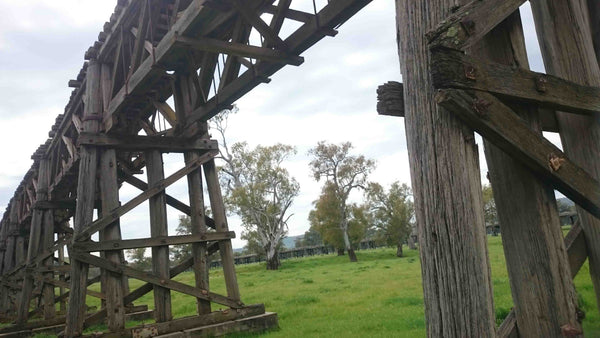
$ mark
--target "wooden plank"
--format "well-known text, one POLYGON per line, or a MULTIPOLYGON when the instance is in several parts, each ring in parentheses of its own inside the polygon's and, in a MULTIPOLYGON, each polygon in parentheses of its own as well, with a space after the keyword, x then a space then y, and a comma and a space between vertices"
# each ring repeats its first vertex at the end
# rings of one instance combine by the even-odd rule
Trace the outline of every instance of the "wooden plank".
POLYGON ((264 305, 260 304, 256 304, 243 307, 235 311, 226 310, 213 312, 209 314, 197 316, 180 318, 164 323, 148 324, 127 329, 121 332, 107 334, 103 337, 112 338, 117 338, 125 336, 135 336, 136 333, 147 332, 151 332, 155 330, 156 334, 160 335, 206 326, 227 322, 234 322, 241 319, 260 315, 265 313, 264 305))
POLYGON ((428 38, 432 47, 442 47, 464 50, 476 43, 488 33, 518 9, 526 0, 487 0, 485 1, 475 0, 463 6, 454 14, 445 20, 433 31, 428 33, 428 38))
POLYGON ((550 109, 552 114, 558 110, 587 115, 593 115, 600 112, 600 88, 581 85, 555 76, 538 73, 521 68, 512 67, 496 63, 485 63, 455 51, 447 50, 434 51, 432 59, 433 67, 432 77, 435 88, 449 88, 472 89, 487 91, 512 100, 535 104, 550 109))
POLYGON ((156 101, 152 101, 152 102, 154 106, 165 118, 169 123, 172 127, 177 125, 177 117, 175 111, 170 107, 168 103, 156 101))
MULTIPOLYGON (((27 263, 31 263, 40 251, 42 238, 42 227, 45 226, 44 221, 44 210, 34 209, 32 213, 32 217, 29 238, 29 243, 27 253, 27 263)), ((26 271, 24 276, 23 283, 17 308, 16 321, 16 325, 23 325, 28 319, 28 314, 34 283, 34 277, 31 272, 26 271)), ((48 200, 47 189, 48 185, 50 164, 48 159, 41 159, 40 164, 38 177, 39 181, 39 186, 36 194, 38 200, 43 201, 48 200)))
POLYGON ((132 54, 128 77, 130 77, 137 69, 142 61, 144 55, 145 47, 146 36, 150 25, 150 16, 151 8, 148 0, 142 0, 140 5, 140 9, 138 12, 138 20, 136 37, 132 54))
MULTIPOLYGON (((44 279, 44 283, 45 283, 65 288, 69 288, 70 284, 68 282, 57 280, 50 278, 46 278, 48 279, 44 279)), ((93 297, 101 299, 106 299, 106 295, 103 293, 88 289, 86 289, 86 294, 93 297)))
MULTIPOLYGON (((103 286, 103 291, 106 295, 107 320, 107 324, 110 331, 117 331, 122 330, 125 326, 125 307, 123 302, 123 298, 125 289, 124 284, 128 280, 123 280, 122 276, 114 274, 108 271, 101 271, 104 275, 102 280, 103 286)), ((102 206, 102 210, 112 210, 119 207, 119 190, 117 172, 117 161, 115 149, 103 149, 100 155, 100 166, 99 179, 100 197, 102 206)), ((119 220, 117 219, 100 232, 99 239, 101 243, 121 240, 121 232, 119 220)), ((121 263, 123 252, 121 248, 115 247, 103 253, 106 260, 116 263, 121 263)), ((72 249, 76 249, 76 246, 82 242, 75 242, 72 249)))
MULTIPOLYGON (((74 220, 74 238, 88 239, 87 227, 93 219, 94 207, 96 196, 96 176, 98 164, 97 148, 83 146, 80 150, 80 158, 77 191, 77 202, 74 220)), ((65 336, 79 336, 83 331, 83 326, 85 318, 86 306, 85 301, 89 266, 85 263, 72 258, 70 260, 72 268, 70 276, 70 291, 67 320, 65 331, 65 336)), ((83 117, 83 132, 98 133, 103 110, 103 104, 101 80, 101 65, 95 61, 91 61, 88 66, 86 78, 86 100, 83 117)))
MULTIPOLYGON (((588 257, 587 252, 587 248, 585 240, 585 236, 579 220, 572 226, 572 228, 564 239, 565 245, 567 251, 571 274, 572 279, 576 276, 579 271, 588 257)), ((503 338, 520 338, 518 330, 515 312, 513 308, 498 329, 498 337, 503 338)))
POLYGON ((176 41, 176 46, 183 48, 191 48, 200 51, 204 51, 214 53, 220 53, 237 56, 253 58, 270 62, 294 65, 298 66, 305 62, 303 57, 291 55, 281 51, 263 47, 259 47, 237 42, 228 42, 216 39, 201 37, 191 38, 179 36, 176 41))
MULTIPOLYGON (((211 208, 215 222, 217 231, 221 232, 225 232, 229 230, 221 190, 214 159, 204 164, 203 166, 211 208)), ((219 248, 228 297, 237 301, 241 299, 236 276, 234 263, 233 252, 231 241, 220 241, 219 248)))
POLYGON ((80 234, 75 234, 75 241, 80 241, 85 240, 93 234, 107 226, 126 213, 150 198, 155 195, 165 190, 169 186, 196 169, 204 162, 215 156, 216 152, 212 151, 202 155, 198 160, 185 167, 163 180, 159 181, 152 185, 145 191, 120 207, 111 211, 105 216, 88 225, 80 234))
MULTIPOLYGON (((164 190, 149 198, 151 237, 161 237, 168 236, 168 230, 165 193, 164 190)), ((165 288, 158 284, 154 289, 155 318, 157 322, 164 322, 172 319, 170 289, 165 288)), ((165 280, 169 278, 169 247, 165 245, 152 247, 152 271, 157 277, 165 280)), ((164 176, 163 162, 161 153, 157 151, 146 151, 145 155, 148 184, 151 186, 163 180, 164 176)))
MULTIPOLYGON (((42 230, 40 247, 38 252, 42 253, 53 248, 54 242, 55 225, 54 212, 52 211, 44 211, 44 218, 42 230)), ((49 284, 44 284, 42 287, 43 311, 44 315, 44 319, 49 319, 55 317, 56 313, 54 297, 55 299, 55 291, 53 286, 49 284)), ((53 254, 39 264, 47 268, 54 266, 54 254, 53 254)), ((42 275, 43 278, 54 279, 54 272, 47 272, 42 275)), ((39 182, 43 184, 43 181, 39 182)))
POLYGON ((141 151, 148 150, 158 150, 166 152, 181 152, 193 150, 214 150, 218 149, 218 144, 216 140, 202 139, 196 139, 192 140, 178 137, 156 136, 122 135, 93 134, 85 133, 81 133, 78 140, 78 145, 89 145, 116 149, 121 150, 141 151))
POLYGON ((279 36, 276 31, 266 24, 255 10, 242 1, 238 0, 232 0, 231 5, 240 13, 242 17, 258 31, 270 44, 270 45, 275 46, 279 49, 285 51, 289 51, 289 47, 279 36))
POLYGON ((100 242, 87 241, 74 243, 72 249, 85 252, 91 252, 130 249, 148 247, 156 247, 168 245, 175 245, 197 243, 227 240, 235 238, 235 232, 231 231, 226 232, 209 232, 202 234, 198 234, 171 236, 157 236, 149 238, 121 240, 104 240, 100 242))
MULTIPOLYGON (((488 165, 488 178, 492 185, 493 195, 497 211, 516 318, 520 333, 523 337, 538 336, 550 337, 561 331, 561 326, 570 320, 576 322, 577 318, 573 310, 577 302, 572 279, 564 277, 570 275, 568 257, 563 238, 558 210, 554 207, 556 200, 551 186, 522 164, 484 138, 485 155, 488 165)), ((520 13, 515 12, 477 43, 470 48, 469 53, 482 59, 503 64, 512 67, 528 68, 528 61, 520 13)), ((538 115, 538 110, 527 105, 513 103, 510 107, 530 129, 532 133, 542 136, 538 115)))
MULTIPOLYGON (((533 0, 531 6, 546 71, 550 74, 561 77, 579 84, 600 87, 600 65, 594 50, 589 13, 584 1, 574 2, 568 2, 552 0, 543 1, 533 0)), ((589 173, 595 180, 600 181, 600 121, 597 114, 593 116, 578 116, 560 111, 556 113, 561 135, 561 140, 563 148, 571 160, 589 173)), ((600 247, 596 244, 600 242, 600 219, 583 210, 582 206, 578 206, 577 211, 583 227, 588 247, 590 274, 595 292, 597 309, 600 310, 600 247)))
POLYGON ((569 159, 555 146, 549 141, 536 134, 509 108, 492 95, 481 92, 468 93, 464 91, 455 89, 447 89, 439 91, 436 100, 439 104, 459 117, 472 128, 485 138, 528 167, 549 182, 558 190, 596 217, 600 217, 600 184, 592 177, 569 159))
POLYGON ((99 257, 84 253, 76 252, 73 255, 79 259, 88 263, 120 274, 124 274, 136 279, 138 279, 153 284, 155 294, 158 287, 179 292, 199 298, 200 298, 236 309, 244 307, 241 301, 232 299, 228 297, 223 296, 182 283, 170 280, 168 276, 164 277, 160 277, 154 274, 141 271, 134 269, 122 264, 113 263, 99 257))

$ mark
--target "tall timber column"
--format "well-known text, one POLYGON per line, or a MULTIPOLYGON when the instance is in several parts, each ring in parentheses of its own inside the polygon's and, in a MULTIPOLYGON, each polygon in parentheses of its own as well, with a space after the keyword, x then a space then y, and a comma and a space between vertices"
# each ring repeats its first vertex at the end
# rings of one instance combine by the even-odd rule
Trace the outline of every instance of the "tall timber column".
MULTIPOLYGON (((562 337, 562 327, 580 328, 577 318, 576 309, 577 300, 572 280, 553 189, 549 186, 544 184, 528 169, 496 147, 490 142, 484 141, 489 173, 501 227, 502 238, 519 334, 524 337, 562 337)), ((529 69, 520 15, 518 10, 497 27, 476 46, 472 52, 477 57, 483 60, 505 64, 515 67, 529 69)), ((525 120, 529 122, 531 128, 541 135, 542 131, 537 109, 513 105, 513 109, 525 120)))
MULTIPOLYGON (((43 253, 50 250, 54 244, 54 210, 46 210, 44 213, 44 219, 43 223, 41 244, 39 254, 43 253)), ((44 283, 42 289, 44 319, 51 319, 56 316, 55 297, 55 289, 53 284, 49 283, 44 283)), ((43 266, 49 269, 54 265, 54 255, 51 255, 42 262, 43 266)), ((54 274, 51 269, 50 271, 43 274, 43 278, 49 280, 54 280, 54 274)))
POLYGON ((396 0, 400 63, 405 87, 405 121, 416 214, 418 225, 427 330, 429 337, 494 337, 496 333, 491 280, 483 213, 483 208, 477 148, 473 132, 449 112, 436 105, 430 76, 429 57, 425 34, 436 27, 449 14, 456 1, 446 0, 396 0))
MULTIPOLYGON (((600 69, 594 49, 590 27, 587 4, 584 0, 532 0, 531 4, 545 67, 548 74, 556 75, 583 85, 600 86, 600 69)), ((596 179, 600 179, 600 119, 596 116, 592 117, 576 114, 556 112, 563 148, 567 156, 596 179)), ((584 231, 588 252, 590 271, 597 299, 597 304, 600 309, 600 220, 578 207, 578 212, 584 231)))
MULTIPOLYGON (((8 221, 7 225, 8 229, 6 245, 6 249, 4 257, 3 268, 3 276, 14 268, 14 263, 16 244, 16 240, 18 233, 18 208, 19 203, 17 198, 14 198, 10 203, 10 208, 8 221)), ((10 288, 4 287, 1 295, 0 296, 0 302, 6 310, 10 310, 11 304, 9 294, 10 288)))
MULTIPOLYGON (((168 230, 166 204, 166 192, 162 191, 149 199, 151 235, 152 237, 163 236, 168 236, 168 230)), ((157 322, 164 322, 172 319, 170 290, 166 288, 154 286, 154 300, 155 304, 154 315, 157 322)), ((148 179, 148 185, 151 187, 158 182, 164 179, 164 172, 162 156, 161 152, 157 150, 150 150, 145 152, 146 167, 148 179)), ((169 263, 169 246, 152 247, 152 269, 154 274, 158 277, 166 280, 170 280, 169 263)))
MULTIPOLYGON (((192 234, 199 234, 206 233, 207 229, 205 221, 205 209, 203 191, 202 173, 199 167, 198 169, 188 175, 188 188, 191 212, 191 228, 192 234)), ((180 118, 183 119, 193 111, 192 100, 191 96, 194 91, 191 82, 191 76, 197 76, 194 72, 183 75, 177 75, 174 90, 175 104, 176 111, 180 114, 180 118)), ((194 261, 193 269, 195 274, 195 287, 205 290, 209 290, 209 267, 206 242, 192 243, 192 254, 194 261)), ((211 302, 197 298, 197 310, 198 314, 207 314, 211 312, 211 302)), ((198 159, 201 154, 197 151, 184 152, 184 157, 186 165, 198 159)))
MULTIPOLYGON (((107 322, 109 330, 113 332, 121 331, 125 326, 125 307, 123 301, 124 293, 127 289, 124 284, 127 283, 127 279, 122 275, 109 271, 103 271, 104 277, 102 280, 104 284, 103 291, 106 296, 107 322)), ((104 213, 108 214, 112 210, 119 207, 119 189, 117 177, 117 161, 115 149, 102 149, 100 156, 100 165, 99 180, 101 207, 104 213)), ((102 63, 101 68, 101 76, 103 99, 103 107, 108 106, 111 91, 110 84, 111 68, 102 63)), ((122 240, 119 219, 100 232, 100 241, 113 240, 122 240)), ((104 251, 104 258, 117 264, 121 264, 123 260, 123 250, 104 251)))
MULTIPOLYGON (((45 214, 49 212, 34 206, 32 212, 29 241, 26 262, 29 266, 39 253, 42 238, 42 227, 45 227, 44 220, 46 220, 45 214)), ((16 321, 17 325, 23 324, 27 321, 31 297, 35 280, 34 277, 34 267, 30 266, 25 268, 23 284, 17 308, 17 317, 16 321)), ((38 181, 36 193, 36 202, 43 201, 47 201, 48 197, 49 161, 47 158, 41 158, 39 162, 38 181)))
MULTIPOLYGON (((74 219, 74 238, 85 231, 93 219, 94 204, 96 196, 97 154, 97 148, 92 146, 80 146, 80 160, 77 191, 77 201, 74 219)), ((65 336, 70 337, 82 335, 86 309, 86 294, 89 265, 75 259, 71 259, 71 270, 70 293, 67 317, 67 324, 65 330, 65 336)), ((86 92, 83 116, 83 132, 98 133, 102 116, 102 93, 100 81, 100 65, 94 60, 90 60, 86 76, 86 92)))

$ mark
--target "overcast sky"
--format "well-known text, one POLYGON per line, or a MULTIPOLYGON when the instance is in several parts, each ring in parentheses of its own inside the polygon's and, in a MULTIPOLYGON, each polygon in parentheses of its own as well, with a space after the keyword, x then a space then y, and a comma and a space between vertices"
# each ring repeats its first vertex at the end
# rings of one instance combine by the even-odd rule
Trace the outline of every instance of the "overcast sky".
MULTIPOLYGON (((228 133, 229 142, 245 141, 252 145, 270 145, 278 142, 294 145, 298 154, 285 164, 292 175, 300 182, 301 191, 292 208, 294 214, 289 223, 289 235, 303 234, 308 228, 307 215, 320 191, 320 183, 313 181, 308 169, 308 150, 322 140, 336 143, 351 141, 355 147, 352 152, 377 160, 377 169, 369 178, 386 186, 395 180, 410 184, 404 125, 401 118, 377 116, 376 109, 376 87, 390 80, 401 81, 395 35, 395 12, 393 0, 376 0, 341 27, 336 38, 326 38, 304 54, 305 62, 301 67, 288 66, 273 76, 271 84, 263 84, 237 102, 240 112, 231 118, 228 133)), ((46 138, 56 116, 63 112, 71 91, 67 86, 68 80, 76 77, 82 65, 84 52, 95 40, 104 23, 112 14, 116 0, 24 0, 16 1, 0 0, 0 12, 4 13, 0 25, 0 131, 0 158, 4 159, 0 167, 0 212, 2 212, 31 163, 30 156, 46 138)), ((124 238, 149 237, 149 226, 147 222, 147 205, 143 204, 121 220, 124 238)), ((543 71, 529 9, 527 3, 522 9, 532 69, 543 71)), ((181 167, 180 156, 169 155, 165 157, 167 175, 181 167)), ((168 189, 169 193, 187 202, 185 180, 168 189)), ((121 200, 126 201, 140 192, 125 186, 121 193, 121 200)), ((178 212, 169 209, 170 232, 176 227, 178 212)), ((240 236, 241 230, 238 218, 230 217, 230 228, 240 236)), ((239 238, 234 241, 234 247, 244 246, 239 238)))

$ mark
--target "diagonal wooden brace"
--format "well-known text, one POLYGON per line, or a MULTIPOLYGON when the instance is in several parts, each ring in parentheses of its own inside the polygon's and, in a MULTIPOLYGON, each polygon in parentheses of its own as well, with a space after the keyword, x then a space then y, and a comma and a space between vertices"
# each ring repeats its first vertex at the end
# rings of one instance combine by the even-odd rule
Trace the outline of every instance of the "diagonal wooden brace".
POLYGON ((435 101, 440 105, 453 113, 482 136, 538 174, 542 179, 546 180, 562 193, 596 217, 600 219, 600 184, 585 171, 568 159, 564 153, 550 142, 534 132, 529 127, 520 117, 493 95, 482 92, 471 92, 455 89, 439 90, 435 101))

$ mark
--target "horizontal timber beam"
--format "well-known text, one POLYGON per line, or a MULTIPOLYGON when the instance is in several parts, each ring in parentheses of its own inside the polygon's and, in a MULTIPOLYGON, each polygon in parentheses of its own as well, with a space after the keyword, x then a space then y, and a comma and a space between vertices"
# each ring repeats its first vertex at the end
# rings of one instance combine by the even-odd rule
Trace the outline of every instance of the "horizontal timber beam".
POLYGON ((519 8, 526 0, 475 0, 458 9, 457 12, 442 22, 437 29, 427 34, 431 47, 437 47, 441 46, 459 50, 464 50, 477 42, 519 8))
POLYGON ((218 150, 218 144, 216 140, 202 139, 191 140, 186 138, 162 136, 114 135, 100 134, 80 133, 78 140, 78 146, 85 145, 112 148, 119 150, 144 151, 145 150, 159 150, 167 152, 184 152, 194 150, 218 150))
POLYGON ((534 132, 529 127, 520 117, 493 95, 476 91, 470 92, 454 89, 439 90, 436 96, 436 102, 457 116, 478 133, 517 160, 551 183, 555 188, 596 217, 600 219, 600 184, 585 171, 568 159, 564 153, 550 142, 534 132))
POLYGON ((300 66, 304 61, 304 57, 296 56, 277 50, 268 48, 249 45, 241 43, 223 41, 215 39, 201 37, 195 38, 191 38, 179 36, 176 41, 176 45, 182 47, 186 47, 201 51, 216 53, 221 53, 225 54, 251 58, 272 62, 300 66))
POLYGON ((209 232, 202 234, 198 234, 174 236, 160 236, 142 239, 120 240, 110 240, 99 242, 88 241, 80 242, 73 243, 73 249, 85 252, 107 251, 114 250, 129 249, 151 247, 170 245, 190 244, 193 243, 227 240, 235 238, 235 232, 231 231, 227 232, 209 232))
POLYGON ((141 271, 134 269, 122 264, 118 264, 96 256, 80 252, 73 252, 73 258, 84 262, 119 274, 123 274, 133 278, 141 280, 155 285, 202 299, 213 302, 233 308, 243 308, 243 302, 233 300, 227 297, 205 290, 199 289, 189 285, 171 280, 162 279, 151 273, 141 271))
POLYGON ((438 49, 432 55, 432 79, 436 89, 450 88, 471 89, 490 92, 512 100, 534 104, 550 109, 552 114, 556 110, 588 115, 600 113, 600 88, 580 85, 557 77, 527 70, 494 63, 484 63, 459 52, 447 49, 438 49))

